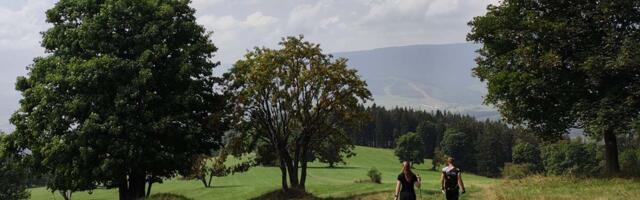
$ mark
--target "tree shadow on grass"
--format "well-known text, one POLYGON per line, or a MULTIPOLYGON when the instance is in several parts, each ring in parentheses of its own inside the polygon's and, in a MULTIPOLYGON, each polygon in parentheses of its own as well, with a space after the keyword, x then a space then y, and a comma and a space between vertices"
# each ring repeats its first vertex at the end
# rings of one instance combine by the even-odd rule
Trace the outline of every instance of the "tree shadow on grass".
POLYGON ((306 168, 313 169, 337 169, 335 170, 342 169, 358 169, 362 167, 345 166, 336 166, 332 167, 326 166, 310 166, 306 168))
POLYGON ((194 200, 184 196, 175 194, 167 193, 157 193, 159 194, 154 194, 145 199, 147 200, 194 200))
POLYGON ((214 185, 210 187, 210 189, 225 188, 229 188, 244 187, 241 185, 214 185))

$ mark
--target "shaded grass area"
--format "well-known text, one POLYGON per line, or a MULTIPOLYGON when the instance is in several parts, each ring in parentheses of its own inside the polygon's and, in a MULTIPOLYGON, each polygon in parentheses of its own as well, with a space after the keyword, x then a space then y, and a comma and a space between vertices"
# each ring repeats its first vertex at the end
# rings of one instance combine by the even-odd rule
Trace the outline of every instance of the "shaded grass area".
POLYGON ((146 200, 192 200, 192 199, 185 197, 181 195, 166 193, 160 193, 152 195, 146 200))
MULTIPOLYGON (((357 147, 355 151, 357 155, 347 160, 348 165, 331 168, 322 163, 311 163, 308 173, 307 184, 307 192, 312 194, 313 198, 326 199, 334 198, 351 199, 365 198, 370 199, 391 199, 397 175, 400 173, 401 165, 397 158, 393 154, 393 150, 364 147, 357 147), (356 180, 368 180, 367 171, 374 166, 382 172, 382 183, 378 184, 367 182, 355 184, 356 180)), ((165 180, 163 184, 153 184, 152 194, 167 193, 181 195, 189 199, 197 200, 220 199, 249 199, 259 197, 279 189, 280 183, 280 170, 276 167, 255 167, 246 172, 213 179, 213 188, 205 188, 199 180, 181 180, 177 178, 165 180)), ((423 178, 422 192, 424 199, 439 196, 439 172, 431 171, 431 160, 425 160, 425 164, 417 165, 414 171, 423 178)), ((117 189, 98 189, 89 194, 89 191, 75 192, 72 197, 75 200, 108 200, 117 199, 117 189)), ((463 175, 470 194, 477 193, 483 185, 494 183, 498 180, 468 174, 463 175)), ((52 193, 44 188, 33 188, 31 192, 31 199, 40 200, 58 200, 62 198, 58 193, 52 193)))
POLYGON ((587 178, 555 177, 533 176, 517 180, 506 180, 490 186, 484 190, 482 195, 484 199, 511 200, 592 200, 609 199, 607 200, 640 199, 640 180, 636 179, 608 178, 587 178))
MULTIPOLYGON (((286 194, 282 194, 280 190, 276 190, 251 199, 252 200, 280 200, 284 199, 295 200, 393 200, 393 190, 376 192, 371 192, 341 197, 318 197, 313 194, 304 192, 295 192, 286 194)), ((440 191, 434 190, 429 189, 429 190, 422 189, 422 193, 416 193, 418 199, 444 199, 443 195, 440 191)), ((478 190, 473 190, 461 196, 461 199, 487 199, 482 197, 478 190)))

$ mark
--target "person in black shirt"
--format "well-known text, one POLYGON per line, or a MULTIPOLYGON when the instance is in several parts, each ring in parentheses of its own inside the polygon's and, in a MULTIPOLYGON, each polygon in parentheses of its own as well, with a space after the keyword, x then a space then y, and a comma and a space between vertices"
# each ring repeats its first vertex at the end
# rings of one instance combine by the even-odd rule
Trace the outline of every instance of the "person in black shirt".
POLYGON ((447 166, 442 169, 441 182, 441 189, 445 194, 446 200, 458 200, 460 192, 460 188, 463 194, 465 193, 465 189, 464 184, 462 180, 461 174, 461 170, 454 166, 454 160, 451 156, 447 160, 447 166))
POLYGON ((411 170, 410 162, 404 160, 401 173, 397 176, 397 183, 395 193, 394 195, 396 199, 401 200, 415 200, 416 196, 414 188, 414 185, 419 188, 421 184, 421 180, 419 176, 415 175, 411 170))

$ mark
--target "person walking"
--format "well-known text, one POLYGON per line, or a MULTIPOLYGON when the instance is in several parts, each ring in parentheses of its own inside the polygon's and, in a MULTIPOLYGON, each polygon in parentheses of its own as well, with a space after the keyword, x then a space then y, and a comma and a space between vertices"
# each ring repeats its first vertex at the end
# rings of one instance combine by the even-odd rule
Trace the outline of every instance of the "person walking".
POLYGON ((398 175, 397 180, 396 189, 394 195, 395 199, 400 200, 416 200, 416 194, 414 188, 414 186, 419 188, 421 185, 421 178, 412 172, 410 162, 404 161, 402 164, 402 172, 398 175))
POLYGON ((445 195, 446 200, 459 200, 460 190, 463 194, 466 192, 465 189, 461 174, 461 170, 454 165, 454 158, 450 157, 446 160, 447 164, 442 170, 441 179, 441 189, 445 195))

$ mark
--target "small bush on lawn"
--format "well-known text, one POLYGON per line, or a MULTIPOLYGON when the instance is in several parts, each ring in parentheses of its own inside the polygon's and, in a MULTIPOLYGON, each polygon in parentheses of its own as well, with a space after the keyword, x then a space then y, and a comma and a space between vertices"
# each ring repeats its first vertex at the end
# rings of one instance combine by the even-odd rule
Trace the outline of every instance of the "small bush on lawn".
POLYGON ((377 183, 381 183, 381 178, 382 174, 379 170, 374 167, 375 168, 371 168, 368 172, 368 177, 370 178, 371 182, 377 183))

